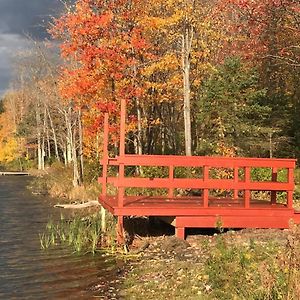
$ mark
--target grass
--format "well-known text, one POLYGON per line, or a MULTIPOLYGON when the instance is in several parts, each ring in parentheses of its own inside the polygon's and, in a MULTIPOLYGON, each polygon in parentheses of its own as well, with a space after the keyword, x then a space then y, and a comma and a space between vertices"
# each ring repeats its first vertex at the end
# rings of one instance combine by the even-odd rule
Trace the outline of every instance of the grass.
POLYGON ((252 299, 286 299, 293 300, 300 299, 300 288, 299 284, 300 278, 300 227, 292 224, 285 241, 280 242, 269 237, 268 241, 251 239, 246 243, 239 243, 239 235, 229 237, 223 234, 212 237, 205 237, 198 245, 197 252, 187 258, 170 253, 166 254, 157 249, 153 253, 151 257, 144 258, 140 261, 133 264, 132 270, 128 274, 123 286, 122 296, 126 299, 154 299, 158 300, 171 299, 252 299))
POLYGON ((107 248, 108 244, 112 252, 116 249, 114 240, 115 224, 114 218, 108 217, 107 224, 108 232, 101 232, 101 216, 99 212, 91 216, 85 217, 76 216, 74 219, 66 219, 62 214, 59 221, 55 222, 50 219, 46 226, 45 232, 39 235, 41 249, 46 249, 56 245, 65 245, 71 248, 73 252, 80 253, 90 253, 94 254, 99 251, 103 250, 104 244, 107 248), (108 242, 108 236, 110 237, 108 242))

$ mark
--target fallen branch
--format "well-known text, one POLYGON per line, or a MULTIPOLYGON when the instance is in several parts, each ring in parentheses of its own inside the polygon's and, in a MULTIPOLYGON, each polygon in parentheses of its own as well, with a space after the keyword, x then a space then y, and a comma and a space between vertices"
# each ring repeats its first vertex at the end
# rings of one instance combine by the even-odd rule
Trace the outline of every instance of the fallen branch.
POLYGON ((94 206, 100 206, 99 202, 96 200, 92 201, 90 201, 83 203, 67 204, 57 204, 53 207, 61 208, 70 209, 81 209, 94 206))

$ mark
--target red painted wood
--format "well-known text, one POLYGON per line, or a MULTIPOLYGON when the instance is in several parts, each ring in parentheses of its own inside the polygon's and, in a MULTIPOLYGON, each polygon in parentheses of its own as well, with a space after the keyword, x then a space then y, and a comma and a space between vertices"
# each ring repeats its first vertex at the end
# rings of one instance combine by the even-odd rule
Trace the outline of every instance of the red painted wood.
MULTIPOLYGON (((169 165, 169 181, 173 181, 174 179, 174 168, 172 164, 170 167, 169 165)), ((169 190, 168 195, 169 198, 172 198, 174 194, 174 191, 172 186, 169 186, 169 190)))
POLYGON ((238 169, 236 166, 234 169, 234 186, 235 184, 234 193, 234 199, 237 199, 238 197, 238 188, 237 188, 239 180, 238 169))
POLYGON ((215 228, 219 226, 223 228, 283 228, 289 228, 289 222, 290 218, 282 218, 278 219, 278 217, 262 216, 238 216, 240 217, 234 216, 199 216, 197 217, 176 217, 176 226, 196 227, 211 228, 215 228))
MULTIPOLYGON (((209 192, 208 187, 204 186, 203 195, 203 204, 204 208, 207 208, 209 204, 209 192)), ((209 181, 209 168, 208 166, 204 166, 203 171, 203 183, 209 181)), ((187 183, 187 180, 182 181, 187 183)), ((198 188, 200 188, 199 185, 198 188)))
POLYGON ((109 160, 108 153, 108 145, 109 125, 109 118, 108 113, 105 113, 104 118, 104 128, 103 147, 103 155, 102 164, 103 168, 102 173, 102 177, 100 180, 102 184, 102 195, 106 195, 107 191, 107 184, 106 186, 107 181, 108 161, 109 160))
POLYGON ((207 179, 209 180, 186 178, 175 178, 171 180, 168 178, 148 178, 130 177, 118 178, 112 177, 108 177, 107 182, 113 184, 118 187, 133 187, 166 188, 177 188, 208 189, 218 189, 231 190, 235 189, 241 190, 245 190, 245 189, 257 191, 261 190, 264 191, 270 191, 274 190, 279 191, 293 190, 294 186, 293 182, 289 183, 277 182, 245 182, 241 181, 237 183, 232 179, 207 179))
POLYGON ((120 216, 118 216, 117 231, 117 240, 118 244, 124 244, 124 220, 123 216, 118 215, 120 216))
POLYGON ((175 233, 177 238, 184 239, 185 239, 185 227, 176 227, 175 231, 176 231, 175 233))
MULTIPOLYGON (((293 206, 293 195, 294 187, 295 186, 291 187, 287 193, 287 206, 290 208, 294 207, 293 206)), ((288 182, 294 182, 294 168, 288 168, 288 182)))
POLYGON ((114 215, 118 216, 118 241, 124 240, 123 223, 123 217, 132 215, 139 216, 175 216, 177 237, 185 238, 185 227, 215 227, 217 221, 221 222, 223 227, 231 227, 242 228, 246 227, 273 228, 287 228, 290 219, 294 219, 296 223, 300 223, 300 213, 296 213, 293 209, 294 171, 296 159, 269 159, 263 158, 221 157, 184 156, 172 155, 134 155, 125 153, 126 113, 126 101, 122 99, 120 117, 120 146, 119 157, 109 158, 108 153, 108 138, 109 134, 108 127, 108 117, 106 113, 104 123, 103 158, 100 162, 103 166, 103 173, 99 180, 102 185, 102 193, 99 197, 99 202, 114 215), (126 166, 161 166, 169 168, 168 178, 152 178, 126 177, 125 170, 126 166), (168 196, 143 197, 133 196, 126 196, 125 189, 130 187, 145 188, 164 188, 168 190, 168 196), (203 178, 174 178, 174 171, 175 167, 198 167, 203 168, 203 178), (251 168, 272 168, 272 182, 258 182, 251 179, 251 168), (233 179, 216 179, 208 177, 212 168, 229 168, 233 174, 233 179), (199 189, 202 196, 192 197, 174 197, 175 188, 184 189, 199 189), (251 199, 251 191, 271 191, 271 201, 251 199), (210 196, 210 190, 216 190, 233 191, 233 198, 225 197, 219 198, 210 196), (288 169, 287 182, 277 182, 277 168, 288 169), (282 191, 286 192, 287 196, 286 205, 276 203, 276 193, 282 191), (108 197, 106 183, 113 183, 118 189, 117 195, 108 197), (109 166, 119 166, 118 176, 114 178, 107 176, 109 166), (239 180, 239 169, 244 169, 244 178, 239 180), (243 192, 243 198, 239 198, 239 191, 243 192))
POLYGON ((210 205, 208 208, 204 208, 203 203, 203 199, 195 197, 176 197, 172 199, 168 199, 164 197, 127 196, 125 199, 124 207, 120 208, 118 207, 117 198, 113 196, 100 196, 98 200, 106 206, 113 214, 130 216, 131 215, 140 216, 151 215, 164 216, 201 215, 233 215, 237 217, 246 215, 253 216, 267 216, 286 217, 294 215, 294 209, 288 209, 285 205, 278 204, 275 206, 271 206, 270 202, 259 200, 251 200, 252 203, 251 208, 246 210, 243 203, 243 199, 235 200, 229 198, 225 199, 221 199, 210 197, 209 201, 210 205))
MULTIPOLYGON (((125 152, 125 144, 126 120, 126 101, 127 100, 123 99, 121 101, 120 121, 120 142, 119 151, 120 159, 123 160, 124 160, 125 152)), ((122 163, 121 161, 118 163, 122 163)), ((125 164, 124 161, 123 163, 125 164)))
POLYGON ((122 162, 127 165, 131 165, 133 166, 137 165, 150 166, 168 166, 172 165, 177 166, 196 167, 200 167, 206 165, 213 167, 221 167, 225 168, 244 167, 248 166, 251 167, 263 167, 270 168, 274 167, 281 168, 295 168, 296 159, 281 159, 259 158, 231 157, 218 157, 214 156, 210 157, 200 156, 189 156, 167 155, 144 155, 126 154, 126 157, 117 157, 117 163, 115 159, 112 164, 116 165, 122 162))

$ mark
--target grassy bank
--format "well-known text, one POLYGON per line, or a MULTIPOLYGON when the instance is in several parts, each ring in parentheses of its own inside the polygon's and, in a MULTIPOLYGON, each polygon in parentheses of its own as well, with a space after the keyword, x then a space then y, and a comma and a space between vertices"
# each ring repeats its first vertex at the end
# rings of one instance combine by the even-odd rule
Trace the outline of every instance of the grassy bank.
POLYGON ((292 226, 291 230, 246 230, 210 236, 202 235, 188 237, 187 243, 179 241, 172 237, 164 237, 156 240, 143 255, 141 259, 133 263, 131 269, 127 274, 121 294, 126 299, 248 299, 300 299, 300 289, 298 283, 300 279, 300 227, 292 226))
POLYGON ((54 163, 44 171, 31 170, 31 174, 35 177, 31 183, 29 187, 34 193, 48 193, 51 197, 60 199, 60 201, 67 202, 72 202, 77 201, 82 202, 90 200, 96 200, 100 192, 100 186, 97 181, 97 179, 99 172, 96 168, 95 170, 91 168, 85 172, 87 173, 84 179, 84 184, 78 187, 74 187, 72 181, 73 176, 73 172, 72 168, 66 166, 60 163, 54 163))

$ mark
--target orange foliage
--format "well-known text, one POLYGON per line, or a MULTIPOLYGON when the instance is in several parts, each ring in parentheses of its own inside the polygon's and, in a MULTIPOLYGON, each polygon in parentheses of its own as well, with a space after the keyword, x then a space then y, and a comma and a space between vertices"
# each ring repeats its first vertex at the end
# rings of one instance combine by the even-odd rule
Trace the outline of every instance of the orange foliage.
MULTIPOLYGON (((120 100, 125 98, 130 107, 136 97, 142 98, 145 92, 145 88, 140 80, 143 63, 151 58, 150 44, 143 34, 143 27, 138 21, 143 13, 144 2, 137 0, 102 1, 98 0, 77 0, 74 8, 70 7, 68 12, 60 18, 54 20, 54 25, 50 31, 54 38, 62 38, 61 49, 61 55, 67 62, 61 72, 59 83, 60 95, 67 101, 72 101, 75 108, 79 107, 83 110, 84 139, 86 154, 90 155, 92 149, 95 145, 95 137, 98 137, 102 127, 104 112, 109 112, 114 124, 118 124, 120 105, 120 100)), ((111 140, 113 144, 118 137, 119 131, 116 125, 110 124, 111 140)))

